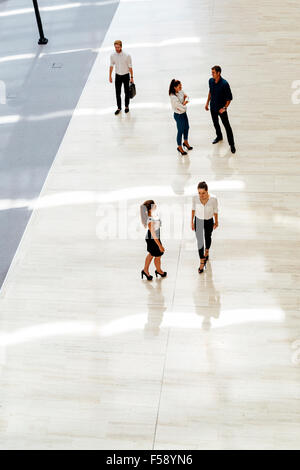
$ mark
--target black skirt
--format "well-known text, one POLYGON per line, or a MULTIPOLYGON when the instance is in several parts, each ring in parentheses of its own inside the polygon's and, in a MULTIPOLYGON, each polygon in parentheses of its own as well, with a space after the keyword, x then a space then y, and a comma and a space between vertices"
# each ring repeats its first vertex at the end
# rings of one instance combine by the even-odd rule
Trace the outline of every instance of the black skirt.
MULTIPOLYGON (((158 246, 155 240, 152 238, 150 230, 148 230, 146 237, 147 251, 154 257, 159 257, 163 255, 163 252, 160 251, 158 246)), ((160 230, 157 230, 156 233, 157 238, 161 243, 160 238, 160 230)))

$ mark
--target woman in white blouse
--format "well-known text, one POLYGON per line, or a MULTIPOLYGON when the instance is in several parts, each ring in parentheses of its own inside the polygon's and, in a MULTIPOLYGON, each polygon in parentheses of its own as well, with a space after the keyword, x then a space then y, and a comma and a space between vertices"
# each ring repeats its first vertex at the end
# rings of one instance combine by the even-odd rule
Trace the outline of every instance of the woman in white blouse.
POLYGON ((198 185, 198 195, 193 197, 191 226, 192 230, 196 232, 197 243, 200 260, 200 266, 197 272, 202 273, 209 258, 209 250, 211 246, 212 231, 218 227, 218 201, 216 197, 208 193, 208 185, 204 182, 200 182, 198 185), (204 251, 204 239, 205 241, 205 254, 204 251))
POLYGON ((154 263, 156 268, 155 272, 155 276, 166 277, 168 272, 164 272, 161 267, 161 257, 164 253, 165 250, 160 239, 160 233, 161 221, 158 215, 157 210, 157 206, 153 200, 146 200, 140 207, 141 220, 145 228, 147 228, 146 238, 145 238, 147 246, 148 255, 146 256, 144 268, 141 272, 141 278, 146 277, 148 281, 152 281, 153 277, 149 272, 149 268, 151 263, 154 257, 154 263))
POLYGON ((188 98, 182 89, 182 83, 178 80, 172 79, 169 88, 169 94, 172 108, 174 112, 174 118, 176 122, 177 126, 177 151, 181 153, 181 155, 187 155, 182 146, 182 136, 184 140, 183 146, 188 150, 194 149, 188 144, 189 123, 186 111, 186 106, 188 102, 188 98))

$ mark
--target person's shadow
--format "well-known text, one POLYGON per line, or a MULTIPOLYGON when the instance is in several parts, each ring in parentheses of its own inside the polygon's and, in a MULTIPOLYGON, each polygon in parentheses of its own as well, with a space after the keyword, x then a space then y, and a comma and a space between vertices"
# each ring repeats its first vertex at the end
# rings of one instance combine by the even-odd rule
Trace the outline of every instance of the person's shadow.
POLYGON ((211 168, 214 174, 216 179, 221 178, 228 178, 236 173, 237 158, 231 152, 230 147, 226 152, 225 147, 216 145, 214 145, 211 153, 209 153, 208 158, 211 163, 211 168))
POLYGON ((174 193, 178 196, 183 196, 185 191, 185 188, 191 176, 190 170, 190 166, 191 162, 189 157, 180 157, 177 161, 177 166, 176 173, 172 179, 171 184, 174 193))
POLYGON ((213 280, 212 269, 209 261, 206 268, 203 274, 199 275, 199 282, 197 287, 194 291, 193 295, 196 314, 203 317, 202 328, 204 330, 210 330, 211 326, 211 319, 213 318, 217 319, 220 315, 221 305, 220 298, 220 294, 215 287, 213 280))
POLYGON ((164 279, 158 279, 155 281, 147 282, 146 287, 148 291, 148 315, 147 322, 144 327, 144 333, 146 337, 158 336, 160 331, 160 326, 163 320, 164 313, 167 309, 164 296, 162 292, 162 282, 164 282, 164 279))

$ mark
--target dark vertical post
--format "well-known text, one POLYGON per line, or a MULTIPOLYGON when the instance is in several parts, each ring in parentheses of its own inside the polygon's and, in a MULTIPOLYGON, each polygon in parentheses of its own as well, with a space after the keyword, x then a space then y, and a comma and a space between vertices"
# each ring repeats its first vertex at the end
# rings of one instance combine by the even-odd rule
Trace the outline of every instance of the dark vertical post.
POLYGON ((48 40, 44 35, 42 23, 39 10, 38 2, 37 0, 33 0, 33 4, 35 12, 37 24, 38 26, 40 37, 38 44, 43 45, 48 43, 48 40))

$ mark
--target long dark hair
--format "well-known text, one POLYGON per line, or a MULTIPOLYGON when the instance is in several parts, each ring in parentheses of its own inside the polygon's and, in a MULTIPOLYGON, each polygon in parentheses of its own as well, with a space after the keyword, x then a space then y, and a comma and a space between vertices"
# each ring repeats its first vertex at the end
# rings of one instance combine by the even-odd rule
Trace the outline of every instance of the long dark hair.
POLYGON ((181 82, 179 80, 173 79, 172 80, 169 87, 169 95, 173 94, 174 95, 176 94, 175 87, 177 87, 181 82))
POLYGON ((203 190, 208 191, 208 186, 206 182, 203 181, 198 184, 198 189, 205 189, 203 190))
POLYGON ((141 221, 145 228, 146 226, 147 228, 147 221, 149 214, 150 211, 152 207, 155 203, 153 200, 146 200, 140 207, 140 209, 141 221))

